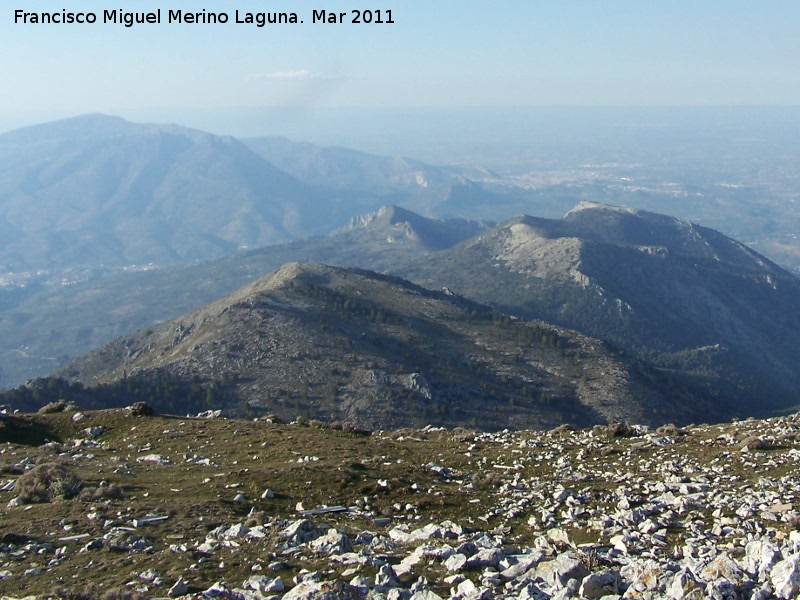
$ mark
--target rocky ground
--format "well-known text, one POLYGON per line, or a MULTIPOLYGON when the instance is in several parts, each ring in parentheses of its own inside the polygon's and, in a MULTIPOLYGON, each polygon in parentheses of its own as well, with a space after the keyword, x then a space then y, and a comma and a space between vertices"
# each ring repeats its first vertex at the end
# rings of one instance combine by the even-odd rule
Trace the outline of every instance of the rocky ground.
POLYGON ((136 416, 122 410, 4 417, 1 422, 0 596, 83 598, 400 599, 692 598, 741 599, 797 598, 800 591, 800 416, 655 430, 623 426, 492 433, 435 429, 367 433, 329 429, 314 423, 281 424, 217 419, 136 416))

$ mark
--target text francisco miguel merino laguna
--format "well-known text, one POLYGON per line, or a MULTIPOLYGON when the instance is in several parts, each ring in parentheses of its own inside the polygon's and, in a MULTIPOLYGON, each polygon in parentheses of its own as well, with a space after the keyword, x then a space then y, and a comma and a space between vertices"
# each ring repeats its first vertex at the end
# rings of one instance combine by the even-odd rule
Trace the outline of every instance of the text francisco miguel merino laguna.
MULTIPOLYGON (((126 12, 120 9, 103 11, 101 20, 96 12, 72 12, 65 9, 53 12, 28 12, 17 8, 14 13, 14 23, 19 24, 119 24, 129 27, 139 24, 162 24, 162 9, 150 12, 126 12)), ((167 23, 190 24, 226 24, 230 22, 238 24, 252 24, 263 28, 266 24, 303 23, 296 12, 249 12, 236 10, 232 20, 227 12, 211 12, 204 9, 199 12, 190 12, 177 9, 165 10, 167 23)), ((311 23, 393 24, 392 9, 363 10, 357 9, 340 12, 325 10, 312 10, 311 23)))

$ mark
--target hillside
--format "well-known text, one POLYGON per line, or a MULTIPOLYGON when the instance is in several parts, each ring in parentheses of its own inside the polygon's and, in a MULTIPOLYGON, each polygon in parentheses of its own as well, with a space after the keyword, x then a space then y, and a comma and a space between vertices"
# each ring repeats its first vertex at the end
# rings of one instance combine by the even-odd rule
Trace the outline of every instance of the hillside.
POLYGON ((286 419, 300 414, 308 418, 353 423, 360 427, 387 428, 433 423, 453 426, 471 423, 486 429, 549 427, 566 421, 581 424, 626 420, 645 423, 684 422, 721 418, 728 412, 723 404, 712 402, 637 362, 624 359, 598 341, 549 325, 509 318, 452 294, 429 291, 404 281, 366 271, 293 263, 207 306, 166 323, 120 338, 66 365, 55 374, 87 386, 157 380, 163 376, 204 387, 187 405, 170 406, 170 398, 153 394, 159 409, 183 412, 221 408, 232 414, 273 412, 286 419))
POLYGON ((68 286, 35 283, 16 290, 0 289, 0 389, 14 387, 36 377, 42 377, 68 361, 115 338, 159 322, 165 321, 217 299, 289 262, 322 262, 333 265, 361 267, 380 271, 391 270, 401 264, 450 246, 476 234, 489 226, 484 223, 459 219, 447 220, 429 219, 394 206, 388 206, 352 219, 349 224, 330 235, 270 246, 209 262, 163 269, 98 275, 68 286))
POLYGON ((551 321, 609 341, 658 366, 674 372, 732 401, 741 414, 757 415, 797 405, 800 376, 795 368, 800 354, 800 280, 738 242, 693 223, 657 214, 584 202, 559 221, 522 216, 398 272, 404 277, 428 287, 447 286, 458 293, 524 317, 551 321))

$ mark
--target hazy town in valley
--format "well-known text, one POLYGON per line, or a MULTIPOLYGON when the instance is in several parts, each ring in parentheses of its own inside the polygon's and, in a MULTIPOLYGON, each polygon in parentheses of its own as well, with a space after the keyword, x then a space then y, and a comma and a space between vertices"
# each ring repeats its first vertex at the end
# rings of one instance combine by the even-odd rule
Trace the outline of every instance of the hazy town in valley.
POLYGON ((35 0, 0 14, 0 185, 0 599, 139 600, 166 598, 256 600, 788 600, 800 597, 800 104, 798 7, 779 0, 712 2, 423 3, 277 2, 166 0, 161 6, 76 0, 57 7, 35 0))

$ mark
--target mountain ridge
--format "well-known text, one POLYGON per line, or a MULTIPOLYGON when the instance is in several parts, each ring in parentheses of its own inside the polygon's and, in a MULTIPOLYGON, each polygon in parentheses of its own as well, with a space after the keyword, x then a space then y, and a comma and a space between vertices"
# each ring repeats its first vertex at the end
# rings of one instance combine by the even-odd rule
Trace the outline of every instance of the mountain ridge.
POLYGON ((663 368, 676 369, 697 380, 705 380, 726 395, 739 398, 739 405, 744 409, 757 399, 756 411, 796 404, 794 361, 800 357, 797 335, 800 330, 800 281, 764 257, 715 231, 648 211, 622 210, 588 202, 561 220, 518 217, 437 255, 438 263, 424 258, 398 272, 403 276, 432 288, 444 285, 467 296, 521 316, 546 320, 610 341, 663 368))
POLYGON ((471 301, 445 292, 434 292, 398 278, 369 271, 315 264, 291 263, 219 300, 171 321, 119 339, 66 365, 56 375, 87 385, 123 384, 127 378, 159 377, 159 373, 229 390, 243 405, 212 405, 236 413, 251 410, 274 412, 286 419, 301 414, 327 421, 343 421, 374 428, 391 428, 425 422, 454 425, 475 421, 490 429, 546 427, 565 421, 590 424, 621 420, 660 424, 664 419, 687 422, 719 412, 726 414, 722 406, 635 361, 617 357, 603 343, 557 327, 509 318, 471 301))
POLYGON ((431 219, 417 215, 407 220, 405 210, 387 207, 382 218, 365 217, 329 236, 313 238, 257 249, 201 264, 118 274, 98 275, 68 286, 31 285, 15 292, 0 290, 0 305, 5 304, 0 312, 0 388, 15 386, 33 378, 44 376, 57 366, 117 337, 160 321, 166 320, 219 298, 289 262, 322 262, 387 271, 402 262, 437 251, 444 245, 465 239, 484 229, 488 224, 476 221, 431 219), (62 309, 65 304, 71 306, 68 314, 62 309))

